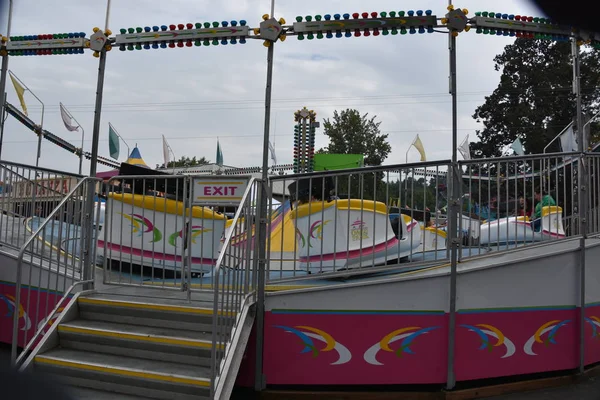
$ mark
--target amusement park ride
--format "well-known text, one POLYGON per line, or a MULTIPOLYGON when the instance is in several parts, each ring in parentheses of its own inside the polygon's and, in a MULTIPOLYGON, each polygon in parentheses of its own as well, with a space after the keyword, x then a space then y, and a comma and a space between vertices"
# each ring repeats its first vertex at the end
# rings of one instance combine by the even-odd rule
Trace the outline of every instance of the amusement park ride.
MULTIPOLYGON (((450 93, 452 97, 452 158, 449 170, 450 182, 447 244, 450 257, 447 273, 433 274, 407 283, 407 278, 387 282, 371 294, 372 307, 383 307, 387 294, 393 292, 395 305, 400 296, 429 296, 417 305, 422 312, 423 318, 407 313, 353 311, 358 286, 335 290, 285 294, 270 298, 271 304, 266 311, 264 290, 257 290, 255 333, 256 337, 253 376, 255 388, 263 389, 263 352, 268 345, 274 357, 264 366, 275 378, 267 376, 267 383, 284 385, 389 384, 445 383, 448 389, 454 388, 456 381, 510 375, 520 370, 522 374, 548 370, 542 356, 536 359, 531 347, 533 342, 542 343, 540 336, 562 326, 562 316, 542 325, 525 347, 524 354, 515 353, 515 344, 499 330, 484 322, 470 321, 468 315, 461 315, 462 326, 457 323, 459 308, 487 302, 482 308, 507 301, 518 301, 518 296, 507 296, 490 286, 488 294, 457 297, 460 197, 459 190, 461 175, 457 157, 457 106, 456 43, 458 35, 473 30, 476 34, 572 42, 575 93, 577 97, 577 127, 583 127, 579 70, 579 47, 584 44, 600 48, 600 35, 554 24, 550 19, 484 11, 469 15, 469 11, 449 5, 445 14, 439 17, 429 10, 323 14, 311 16, 298 16, 292 24, 274 17, 273 8, 254 29, 244 20, 178 24, 123 28, 115 35, 108 29, 95 28, 89 37, 84 33, 41 34, 3 37, 0 53, 3 57, 0 93, 5 93, 8 58, 19 56, 81 55, 89 49, 99 62, 90 172, 91 177, 96 176, 96 164, 101 161, 98 148, 106 58, 117 48, 122 52, 246 44, 251 40, 260 40, 267 49, 267 67, 262 172, 258 211, 257 242, 267 243, 269 138, 274 48, 291 36, 307 41, 338 38, 354 38, 358 40, 380 36, 401 36, 417 34, 449 33, 450 93), (457 332, 464 328, 481 336, 484 348, 490 350, 504 344, 507 353, 501 359, 511 359, 503 364, 486 363, 486 372, 468 366, 465 354, 455 354, 455 348, 465 345, 457 332), (282 340, 279 334, 284 327, 286 333, 298 335, 306 346, 302 353, 308 353, 321 360, 336 351, 340 359, 328 358, 332 364, 314 368, 307 359, 285 359, 281 354, 291 355, 289 349, 275 350, 272 343, 282 340), (410 328, 397 329, 387 322, 381 322, 390 333, 370 347, 357 335, 351 337, 346 334, 362 327, 374 326, 391 314, 409 318, 410 328), (418 347, 425 355, 415 368, 402 364, 400 374, 392 362, 415 354, 409 347, 413 339, 423 333, 429 338, 445 331, 447 341, 439 335, 431 348, 418 347), (324 331, 307 325, 327 322, 340 321, 334 338, 324 331), (387 358, 390 366, 383 367, 385 357, 394 352, 389 344, 402 339, 402 348, 396 352, 397 359, 387 358), (300 383, 294 376, 311 375, 308 371, 317 372, 300 383), (343 335, 352 352, 336 340, 343 335), (311 307, 320 311, 297 317, 311 307), (343 310, 336 314, 325 309, 335 306, 343 310), (319 351, 313 339, 327 345, 319 351), (350 361, 359 350, 362 356, 350 361), (265 320, 267 313, 271 324, 267 327, 265 320), (306 307, 299 306, 301 295, 306 307), (304 316, 309 322, 299 322, 304 316)), ((313 172, 314 138, 317 114, 305 108, 296 112, 294 172, 299 175, 313 172)), ((575 307, 569 318, 579 318, 578 332, 570 325, 570 335, 579 339, 578 362, 563 356, 563 369, 579 368, 582 373, 591 358, 584 351, 589 342, 584 335, 587 321, 586 306, 575 307)), ((581 231, 579 276, 573 278, 581 304, 586 304, 585 258, 587 221, 583 217, 579 221, 581 231)), ((265 286, 266 245, 258 247, 257 288, 265 286)), ((586 215, 588 194, 585 185, 577 185, 580 213, 586 215)), ((473 273, 469 288, 462 283, 461 290, 476 292, 483 285, 473 273)), ((578 164, 578 179, 587 179, 587 166, 583 155, 578 164)), ((3 103, 0 115, 6 112, 17 115, 13 106, 3 103)), ((91 274, 92 261, 89 257, 84 260, 84 273, 91 274)), ((85 235, 87 250, 92 247, 91 225, 85 235)), ((579 128, 579 153, 584 153, 583 130, 579 128)), ((63 140, 43 131, 44 136, 66 147, 63 140)), ((93 215, 93 201, 87 201, 86 214, 93 215)), ((87 199, 93 199, 95 192, 90 184, 87 199)), ((349 210, 357 204, 349 200, 345 206, 349 210)), ((556 304, 544 298, 542 306, 556 304)), ((531 278, 515 279, 517 285, 531 278)), ((559 288, 551 294, 562 295, 559 288)), ((357 237, 363 238, 362 226, 357 237)), ((495 275, 496 282, 505 279, 495 275)), ((17 292, 15 304, 20 301, 17 292)), ((337 329, 330 323, 328 329, 337 329)), ((84 150, 68 148, 75 152, 84 150)))

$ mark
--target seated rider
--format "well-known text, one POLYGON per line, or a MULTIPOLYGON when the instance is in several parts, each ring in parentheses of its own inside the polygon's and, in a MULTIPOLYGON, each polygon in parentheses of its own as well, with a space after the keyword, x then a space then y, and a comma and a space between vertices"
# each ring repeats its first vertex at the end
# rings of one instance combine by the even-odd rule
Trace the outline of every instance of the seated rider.
POLYGON ((534 193, 534 198, 536 202, 535 209, 533 215, 532 229, 537 232, 541 229, 542 208, 548 206, 555 206, 556 202, 550 194, 542 195, 541 188, 537 187, 534 193))

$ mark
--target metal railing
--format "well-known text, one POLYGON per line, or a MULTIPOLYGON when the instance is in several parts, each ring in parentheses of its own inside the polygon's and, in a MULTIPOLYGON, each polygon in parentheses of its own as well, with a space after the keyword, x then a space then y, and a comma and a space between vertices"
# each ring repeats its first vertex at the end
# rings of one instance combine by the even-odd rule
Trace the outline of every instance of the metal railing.
MULTIPOLYGON (((389 269, 412 270, 450 261, 449 229, 446 215, 449 211, 449 190, 452 184, 448 179, 450 161, 439 161, 282 176, 270 178, 271 192, 275 186, 286 189, 282 203, 268 221, 268 280, 275 281, 372 273, 389 269)), ((532 156, 469 160, 460 162, 456 170, 460 184, 456 191, 460 210, 456 227, 458 259, 462 259, 568 237, 579 234, 576 183, 578 153, 563 153, 532 156)), ((598 204, 599 170, 590 180, 590 204, 598 204)), ((590 169, 600 168, 600 158, 591 158, 590 169)), ((597 229, 600 222, 592 212, 590 216, 597 229)))
POLYGON ((189 285, 191 276, 201 276, 212 271, 216 260, 221 237, 225 228, 225 216, 205 207, 190 207, 190 177, 184 176, 122 176, 111 178, 105 186, 106 196, 106 214, 102 222, 103 239, 98 242, 98 262, 104 265, 104 283, 139 286, 146 285, 168 289, 182 290, 189 285))
POLYGON ((0 242, 4 245, 18 250, 28 238, 30 233, 24 226, 24 220, 34 215, 41 217, 46 217, 83 177, 78 175, 6 161, 0 161, 0 242))
POLYGON ((459 245, 459 259, 470 256, 484 248, 499 251, 546 241, 558 240, 578 234, 577 224, 572 223, 573 219, 577 218, 576 165, 579 159, 578 154, 557 154, 519 156, 461 161, 459 165, 463 178, 461 188, 461 217, 458 221, 462 239, 459 245))
POLYGON ((228 372, 227 364, 235 347, 231 345, 234 337, 241 327, 249 308, 256 300, 258 262, 257 258, 259 241, 254 239, 259 230, 255 226, 255 218, 258 214, 254 202, 260 189, 261 181, 251 178, 233 218, 228 224, 223 245, 219 253, 213 274, 213 286, 214 302, 213 306, 211 370, 212 381, 211 392, 212 397, 222 389, 223 374, 228 372))
POLYGON ((88 249, 86 243, 90 234, 93 244, 98 232, 98 224, 94 224, 100 213, 100 203, 96 203, 96 207, 92 208, 95 215, 86 214, 90 190, 101 180, 96 178, 81 179, 45 218, 33 216, 26 219, 25 227, 31 233, 20 248, 17 261, 15 296, 15 311, 13 317, 12 350, 11 356, 13 363, 19 364, 42 337, 48 326, 66 304, 69 297, 77 286, 86 283, 93 283, 93 265, 89 265, 92 270, 87 274, 83 271, 85 255, 88 251, 92 260, 95 255, 95 245, 88 249), (17 349, 24 346, 24 350, 17 359, 17 349))

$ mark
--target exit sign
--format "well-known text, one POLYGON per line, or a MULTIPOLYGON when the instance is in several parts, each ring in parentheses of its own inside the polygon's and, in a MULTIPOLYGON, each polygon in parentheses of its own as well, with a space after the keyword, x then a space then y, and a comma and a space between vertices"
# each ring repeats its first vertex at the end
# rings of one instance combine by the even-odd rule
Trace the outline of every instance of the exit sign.
POLYGON ((193 203, 199 205, 234 205, 239 204, 248 185, 249 179, 242 177, 219 177, 212 176, 208 177, 194 177, 192 193, 193 197, 193 203))

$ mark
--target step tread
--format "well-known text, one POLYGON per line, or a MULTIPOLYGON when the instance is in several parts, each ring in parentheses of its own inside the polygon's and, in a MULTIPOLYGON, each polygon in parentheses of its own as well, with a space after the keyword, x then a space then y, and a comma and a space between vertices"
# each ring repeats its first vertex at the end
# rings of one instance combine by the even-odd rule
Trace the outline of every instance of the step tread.
POLYGON ((56 348, 35 357, 35 362, 71 368, 79 368, 112 374, 133 376, 145 379, 203 386, 208 386, 210 381, 210 368, 201 366, 190 367, 190 365, 161 361, 136 358, 62 348, 56 348))
POLYGON ((192 346, 198 346, 212 343, 212 334, 208 332, 201 332, 163 327, 156 327, 92 320, 79 319, 60 324, 58 330, 79 333, 75 330, 87 330, 96 331, 92 334, 97 334, 105 336, 113 336, 113 335, 120 338, 136 340, 135 336, 139 336, 138 340, 151 339, 160 343, 162 338, 166 344, 176 344, 192 346))
POLYGON ((114 400, 118 397, 119 400, 152 400, 146 397, 132 396, 119 393, 111 392, 79 387, 69 387, 67 390, 73 399, 80 400, 114 400))
POLYGON ((213 309, 212 304, 202 303, 189 303, 181 301, 169 301, 169 299, 161 299, 146 297, 120 296, 114 296, 103 294, 94 294, 78 298, 79 302, 85 304, 106 305, 120 307, 148 309, 151 310, 161 310, 175 312, 212 315, 213 309))
POLYGON ((193 294, 192 298, 188 301, 188 293, 184 291, 168 289, 160 287, 136 286, 112 286, 101 289, 97 292, 86 295, 85 298, 111 299, 114 300, 128 300, 151 304, 158 304, 198 308, 207 308, 211 309, 214 301, 214 294, 212 291, 202 292, 198 291, 193 294))

